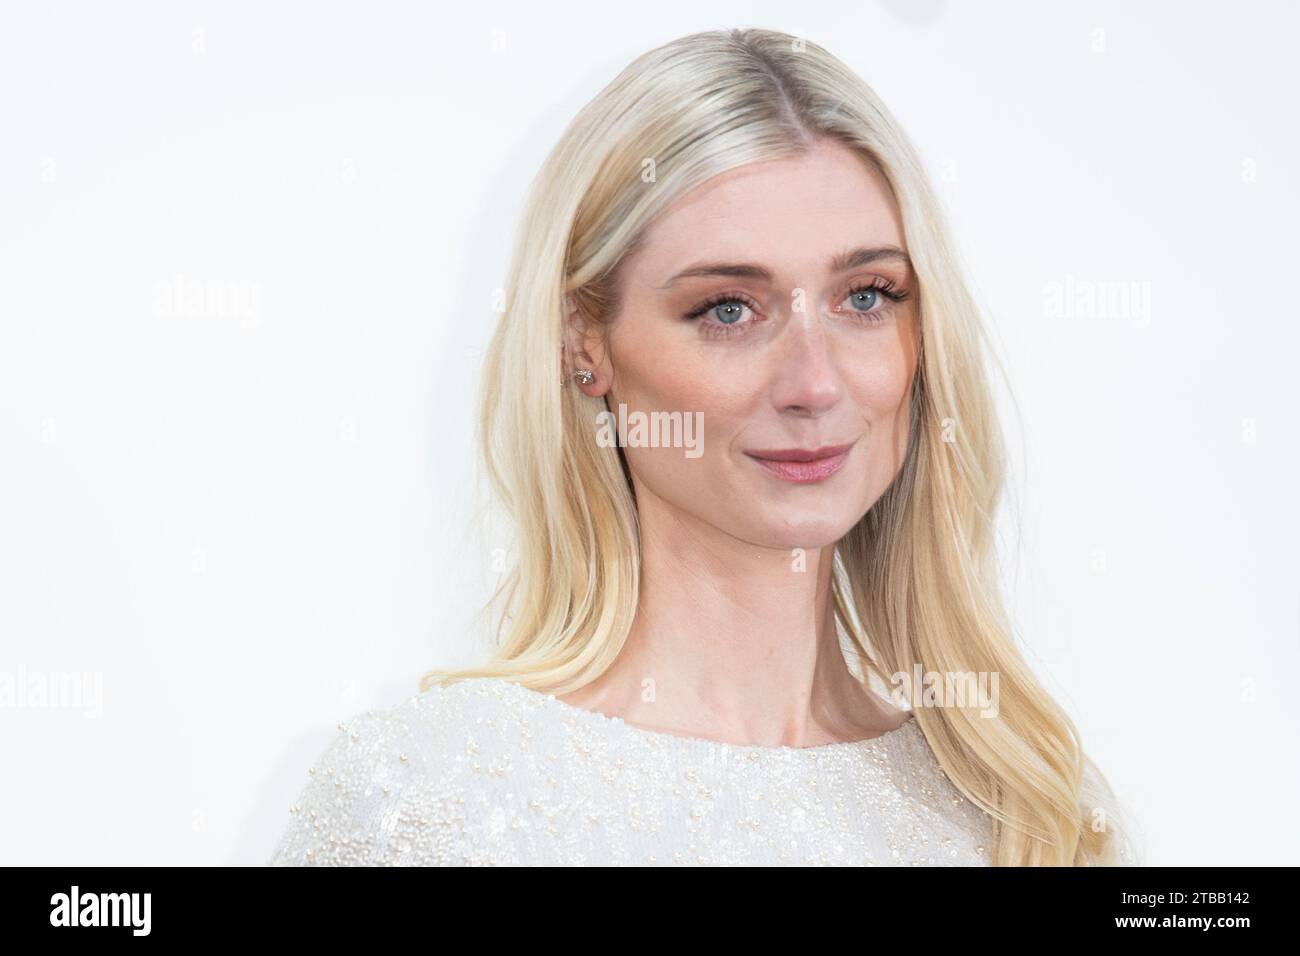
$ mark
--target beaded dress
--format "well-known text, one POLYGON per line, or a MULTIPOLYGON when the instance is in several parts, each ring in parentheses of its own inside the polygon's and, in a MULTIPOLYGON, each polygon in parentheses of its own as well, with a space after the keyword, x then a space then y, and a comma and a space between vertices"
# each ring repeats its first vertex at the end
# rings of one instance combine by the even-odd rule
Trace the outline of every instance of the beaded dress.
POLYGON ((991 819, 955 789, 943 773, 914 717, 877 738, 802 748, 740 745, 643 729, 502 678, 479 677, 430 688, 387 709, 365 711, 345 721, 313 766, 270 861, 270 865, 988 865, 991 845, 991 819))

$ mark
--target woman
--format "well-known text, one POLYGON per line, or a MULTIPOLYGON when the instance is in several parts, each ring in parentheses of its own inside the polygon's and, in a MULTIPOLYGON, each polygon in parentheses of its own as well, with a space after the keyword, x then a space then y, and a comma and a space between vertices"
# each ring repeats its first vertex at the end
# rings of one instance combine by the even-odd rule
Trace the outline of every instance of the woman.
POLYGON ((1082 865, 1132 862, 1103 779, 1082 751, 1073 725, 1017 653, 996 580, 992 533, 1003 473, 1001 439, 983 369, 982 333, 914 148, 870 88, 821 47, 782 33, 748 28, 691 35, 639 57, 581 112, 553 150, 532 189, 511 267, 508 302, 487 356, 480 434, 492 483, 519 526, 518 559, 503 590, 496 654, 480 668, 430 672, 407 702, 350 720, 315 767, 272 863, 768 863, 1082 865), (975 678, 995 694, 955 702, 911 677, 975 678))

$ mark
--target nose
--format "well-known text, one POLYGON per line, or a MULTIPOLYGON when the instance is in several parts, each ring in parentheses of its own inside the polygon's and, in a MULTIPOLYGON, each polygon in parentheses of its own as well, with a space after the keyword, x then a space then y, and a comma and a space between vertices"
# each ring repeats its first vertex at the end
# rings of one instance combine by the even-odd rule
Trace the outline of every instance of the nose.
POLYGON ((832 341, 823 325, 813 313, 802 313, 793 317, 784 330, 776 346, 775 365, 772 383, 772 400, 778 410, 808 417, 820 415, 841 401, 844 391, 844 384, 836 364, 832 341))

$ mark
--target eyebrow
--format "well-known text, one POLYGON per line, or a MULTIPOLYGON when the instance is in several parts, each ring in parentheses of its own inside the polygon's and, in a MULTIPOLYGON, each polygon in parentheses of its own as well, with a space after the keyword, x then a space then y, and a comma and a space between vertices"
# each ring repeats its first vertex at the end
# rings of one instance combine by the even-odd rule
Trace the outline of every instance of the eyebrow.
MULTIPOLYGON (((764 266, 751 263, 719 263, 699 263, 677 273, 659 288, 664 289, 684 278, 719 276, 755 279, 770 282, 774 279, 772 272, 764 266)), ((830 272, 837 273, 864 266, 883 260, 899 261, 911 269, 911 259, 905 251, 895 246, 861 247, 849 250, 835 257, 830 264, 830 272)))

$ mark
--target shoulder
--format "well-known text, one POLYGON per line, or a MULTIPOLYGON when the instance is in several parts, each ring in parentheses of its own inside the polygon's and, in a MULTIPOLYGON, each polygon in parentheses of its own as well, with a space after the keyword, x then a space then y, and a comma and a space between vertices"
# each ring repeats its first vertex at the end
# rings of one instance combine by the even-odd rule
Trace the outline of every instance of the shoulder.
POLYGON ((475 735, 491 738, 501 711, 502 693, 491 680, 469 679, 409 696, 393 706, 355 713, 338 724, 335 733, 307 771, 308 780, 290 811, 290 819, 270 859, 269 865, 389 865, 401 863, 427 830, 437 825, 440 810, 458 802, 458 782, 474 758, 475 735))
POLYGON ((908 822, 909 832, 916 832, 917 827, 930 836, 931 844, 941 848, 935 861, 965 865, 986 865, 991 858, 995 832, 993 818, 958 787, 949 776, 917 717, 913 716, 888 736, 889 745, 881 758, 886 765, 889 779, 888 797, 902 802, 899 814, 908 822))

